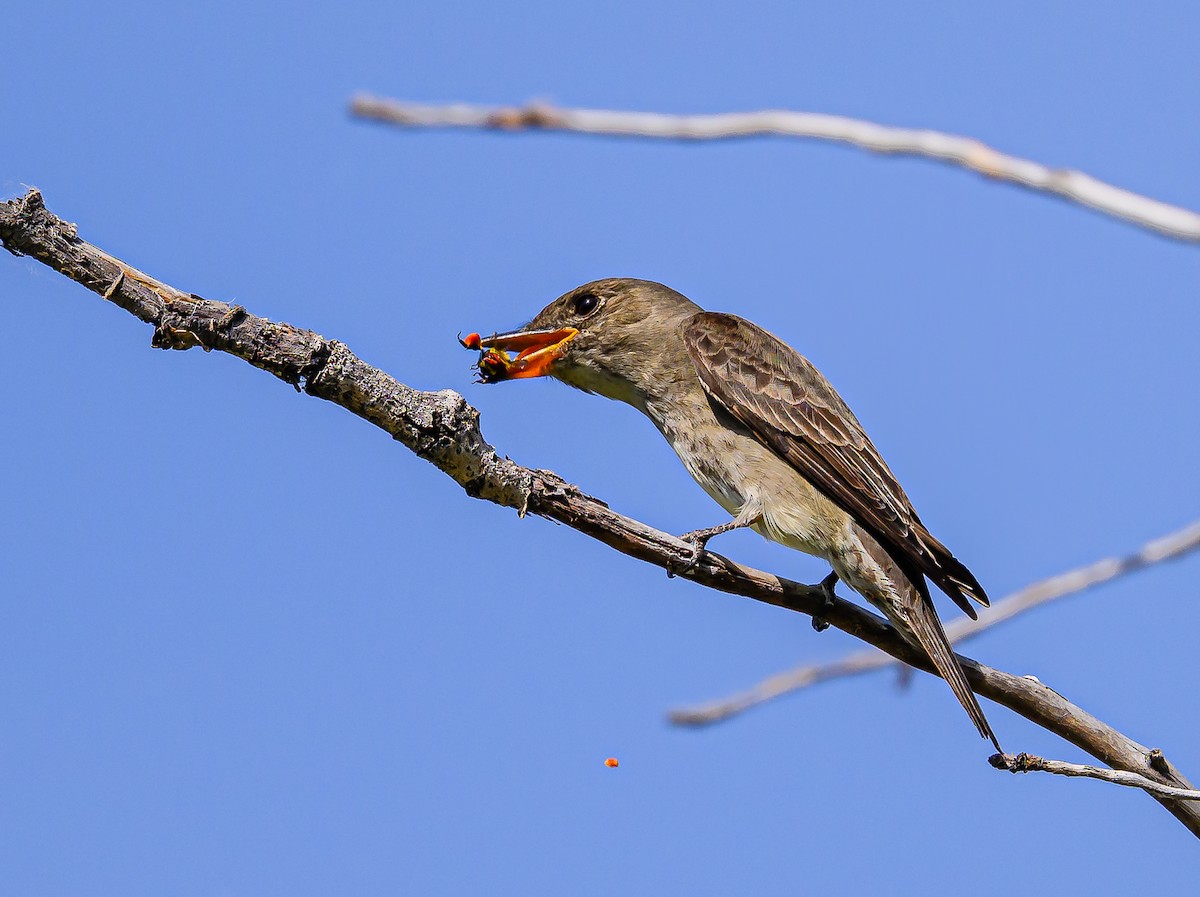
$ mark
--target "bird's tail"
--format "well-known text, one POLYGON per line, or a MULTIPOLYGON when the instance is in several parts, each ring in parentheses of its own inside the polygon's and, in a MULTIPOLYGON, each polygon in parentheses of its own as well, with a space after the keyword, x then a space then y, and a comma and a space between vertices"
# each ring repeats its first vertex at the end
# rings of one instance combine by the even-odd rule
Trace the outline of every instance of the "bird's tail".
POLYGON ((998 752, 1003 752, 998 740, 988 722, 979 702, 970 685, 963 669, 954 652, 928 595, 924 595, 908 603, 911 634, 929 657, 939 674, 949 685, 982 736, 990 740, 998 752))
POLYGON ((900 567, 872 536, 859 528, 858 535, 864 546, 886 574, 899 596, 899 607, 889 607, 882 601, 871 600, 889 619, 906 640, 920 647, 929 657, 938 673, 948 684, 982 736, 990 740, 998 752, 1003 752, 998 740, 990 726, 945 633, 931 598, 924 578, 917 571, 910 575, 900 567))

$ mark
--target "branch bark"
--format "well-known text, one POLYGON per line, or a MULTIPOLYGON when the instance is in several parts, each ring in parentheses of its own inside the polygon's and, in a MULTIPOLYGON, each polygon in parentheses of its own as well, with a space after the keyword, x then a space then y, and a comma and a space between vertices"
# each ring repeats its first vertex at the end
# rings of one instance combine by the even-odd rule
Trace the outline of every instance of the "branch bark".
MULTIPOLYGON (((1109 558, 1032 584, 999 601, 990 609, 981 612, 977 620, 959 616, 944 627, 952 644, 964 642, 997 625, 1035 608, 1158 563, 1178 558, 1200 548, 1200 520, 1181 529, 1149 542, 1136 552, 1123 558, 1109 558)), ((680 725, 702 726, 724 721, 745 711, 783 696, 829 680, 858 675, 889 667, 904 668, 892 657, 874 650, 853 653, 830 663, 804 665, 772 675, 746 690, 696 707, 675 709, 669 713, 670 722, 680 725)))
POLYGON ((1200 791, 1163 785, 1137 773, 1099 768, 1093 766, 1048 759, 1024 753, 1014 755, 997 753, 988 760, 995 768, 1016 773, 1042 771, 1061 776, 1091 778, 1123 786, 1142 789, 1153 795, 1195 801, 1200 800, 1200 791))
MULTIPOLYGON (((11 253, 29 255, 155 327, 151 346, 168 349, 200 348, 230 353, 313 396, 334 402, 377 426, 454 479, 469 495, 563 523, 628 555, 670 571, 680 569, 690 557, 690 547, 678 539, 619 514, 550 471, 526 468, 498 455, 480 433, 478 412, 454 391, 424 392, 410 388, 356 357, 346 346, 309 331, 257 317, 242 307, 180 291, 133 268, 79 238, 76 227, 49 213, 38 190, 30 190, 24 197, 0 204, 0 241, 11 253)), ((1159 752, 1155 754, 1036 681, 1008 674, 963 657, 965 671, 974 690, 1064 738, 1111 767, 1144 775, 1158 783, 1191 790, 1191 785, 1159 752)), ((715 553, 707 553, 684 576, 705 586, 810 615, 817 613, 832 625, 917 668, 933 672, 928 660, 904 641, 884 620, 841 598, 827 604, 823 590, 737 564, 715 553)), ((1156 795, 1156 799, 1194 834, 1200 837, 1200 808, 1193 802, 1156 795)))
POLYGON ((1075 170, 1052 168, 1041 163, 1000 152, 975 139, 931 130, 893 127, 835 115, 779 110, 701 115, 679 115, 624 111, 559 108, 534 102, 523 107, 490 107, 462 104, 432 105, 361 95, 352 100, 350 109, 353 116, 413 128, 451 127, 511 131, 558 131, 615 136, 695 141, 766 136, 777 136, 832 141, 879 153, 922 157, 958 166, 988 177, 1050 194, 1183 242, 1200 242, 1200 213, 1125 190, 1075 170))

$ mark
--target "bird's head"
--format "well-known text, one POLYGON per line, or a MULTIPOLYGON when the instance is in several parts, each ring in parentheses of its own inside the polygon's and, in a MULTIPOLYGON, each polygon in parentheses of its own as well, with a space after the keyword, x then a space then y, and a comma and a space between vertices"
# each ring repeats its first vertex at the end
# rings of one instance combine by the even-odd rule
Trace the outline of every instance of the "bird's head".
POLYGON ((478 365, 484 383, 548 375, 583 390, 638 405, 665 383, 692 371, 679 331, 684 321, 702 309, 679 293, 659 283, 627 278, 610 278, 583 284, 552 301, 522 329, 463 343, 483 351, 478 365))

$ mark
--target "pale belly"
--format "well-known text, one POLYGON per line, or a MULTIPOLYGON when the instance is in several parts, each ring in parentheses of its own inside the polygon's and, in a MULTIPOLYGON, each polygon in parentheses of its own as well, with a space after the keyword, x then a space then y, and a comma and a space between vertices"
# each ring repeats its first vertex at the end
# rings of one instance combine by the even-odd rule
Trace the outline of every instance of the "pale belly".
POLYGON ((832 562, 843 553, 851 537, 849 517, 808 483, 793 467, 750 436, 713 426, 699 435, 694 428, 685 432, 663 428, 664 434, 695 481, 732 517, 760 510, 762 515, 752 528, 768 539, 832 562))
POLYGON ((702 418, 702 410, 694 407, 685 427, 652 418, 697 483, 733 518, 759 516, 752 528, 767 539, 827 561, 842 580, 907 632, 906 621, 898 616, 901 603, 895 586, 861 539, 857 527, 848 514, 815 489, 796 469, 747 433, 719 425, 715 417, 702 418))

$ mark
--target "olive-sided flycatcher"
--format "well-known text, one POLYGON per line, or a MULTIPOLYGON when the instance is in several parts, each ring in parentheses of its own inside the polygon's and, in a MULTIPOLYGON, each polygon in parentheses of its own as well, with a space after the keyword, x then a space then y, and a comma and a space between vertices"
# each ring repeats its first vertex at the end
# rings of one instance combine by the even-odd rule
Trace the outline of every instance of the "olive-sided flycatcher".
POLYGON ((659 283, 614 277, 585 284, 552 301, 522 330, 463 343, 483 351, 478 367, 485 382, 548 375, 577 388, 628 403, 649 417, 675 450, 690 474, 734 519, 727 524, 689 534, 698 559, 710 535, 749 526, 767 538, 828 561, 835 575, 880 610, 907 640, 923 649, 983 735, 1001 749, 948 641, 932 603, 926 576, 973 618, 972 600, 988 607, 988 597, 973 575, 923 526, 910 501, 853 414, 824 376, 804 357, 761 327, 730 314, 706 312, 681 294, 659 283))

